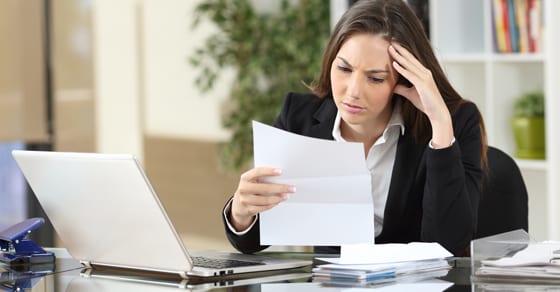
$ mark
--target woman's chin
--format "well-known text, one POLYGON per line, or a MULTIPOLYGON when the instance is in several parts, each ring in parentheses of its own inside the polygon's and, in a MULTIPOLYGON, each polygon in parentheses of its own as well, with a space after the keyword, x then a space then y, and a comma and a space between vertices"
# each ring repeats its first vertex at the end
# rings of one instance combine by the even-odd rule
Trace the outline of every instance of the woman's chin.
POLYGON ((360 125, 364 124, 366 119, 364 117, 354 114, 346 114, 342 115, 342 120, 347 124, 353 126, 360 125))

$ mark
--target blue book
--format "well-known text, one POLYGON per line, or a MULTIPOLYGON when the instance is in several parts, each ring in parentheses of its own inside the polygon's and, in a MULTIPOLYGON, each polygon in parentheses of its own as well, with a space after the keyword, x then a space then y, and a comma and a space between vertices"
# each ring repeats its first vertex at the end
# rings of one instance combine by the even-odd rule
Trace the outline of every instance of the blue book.
POLYGON ((515 1, 513 0, 508 0, 507 2, 508 16, 510 36, 512 52, 519 52, 519 27, 515 12, 516 8, 515 1))

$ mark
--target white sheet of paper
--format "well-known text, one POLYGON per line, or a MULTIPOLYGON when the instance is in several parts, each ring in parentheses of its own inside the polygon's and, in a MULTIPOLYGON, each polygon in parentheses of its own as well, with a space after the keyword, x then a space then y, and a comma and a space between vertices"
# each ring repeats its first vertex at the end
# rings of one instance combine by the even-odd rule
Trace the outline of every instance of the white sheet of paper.
POLYGON ((410 261, 383 263, 371 264, 337 264, 333 263, 329 264, 323 264, 316 267, 313 271, 317 269, 330 270, 370 271, 373 272, 377 271, 381 271, 390 269, 394 269, 397 274, 403 274, 408 273, 432 271, 436 269, 442 269, 447 270, 451 267, 446 259, 428 259, 430 260, 410 261))
POLYGON ((444 259, 453 255, 438 243, 416 242, 405 244, 394 243, 388 244, 369 244, 343 245, 341 248, 341 256, 338 258, 319 258, 321 260, 337 264, 382 264, 400 262, 420 261, 438 259, 444 259))
POLYGON ((346 143, 314 138, 295 134, 253 121, 254 166, 267 166, 282 169, 282 176, 266 178, 266 182, 295 185, 296 193, 291 195, 289 199, 271 209, 260 214, 260 239, 262 245, 336 245, 374 242, 374 220, 370 176, 365 163, 363 143, 346 143))
POLYGON ((539 242, 537 243, 531 243, 524 249, 518 252, 511 257, 505 257, 495 260, 483 260, 482 262, 484 265, 500 267, 518 267, 535 265, 544 266, 550 265, 554 267, 559 267, 558 264, 551 264, 550 260, 555 257, 560 258, 560 242, 539 242))

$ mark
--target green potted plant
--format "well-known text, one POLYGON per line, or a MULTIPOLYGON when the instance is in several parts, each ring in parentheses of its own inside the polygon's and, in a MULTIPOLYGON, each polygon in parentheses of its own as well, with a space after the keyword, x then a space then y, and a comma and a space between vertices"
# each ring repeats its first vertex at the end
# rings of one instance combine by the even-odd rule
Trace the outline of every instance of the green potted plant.
POLYGON ((515 100, 514 107, 514 115, 512 121, 513 132, 515 140, 516 146, 515 156, 519 158, 528 159, 545 159, 545 124, 544 117, 545 113, 544 100, 544 94, 540 91, 531 91, 522 95, 515 100))
POLYGON ((222 163, 228 170, 237 170, 246 166, 252 160, 252 136, 251 119, 270 124, 279 112, 286 94, 290 91, 307 91, 306 85, 313 82, 320 69, 322 53, 330 32, 330 18, 328 1, 321 0, 281 1, 278 9, 263 12, 255 9, 252 0, 207 0, 196 5, 194 27, 204 18, 212 21, 219 29, 215 34, 209 36, 190 59, 191 63, 199 70, 195 84, 204 92, 218 86, 225 86, 217 78, 225 69, 235 69, 236 77, 230 88, 229 102, 225 108, 222 124, 232 132, 230 140, 220 146, 222 163))

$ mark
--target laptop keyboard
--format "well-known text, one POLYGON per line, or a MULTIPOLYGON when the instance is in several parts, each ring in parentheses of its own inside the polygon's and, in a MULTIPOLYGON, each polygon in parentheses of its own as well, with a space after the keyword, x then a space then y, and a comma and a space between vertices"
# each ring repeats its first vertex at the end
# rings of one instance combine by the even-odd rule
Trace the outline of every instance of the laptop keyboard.
POLYGON ((258 262, 244 261, 229 259, 210 258, 206 257, 196 257, 198 256, 192 257, 194 266, 219 269, 239 267, 248 266, 260 265, 264 265, 264 263, 258 262))

